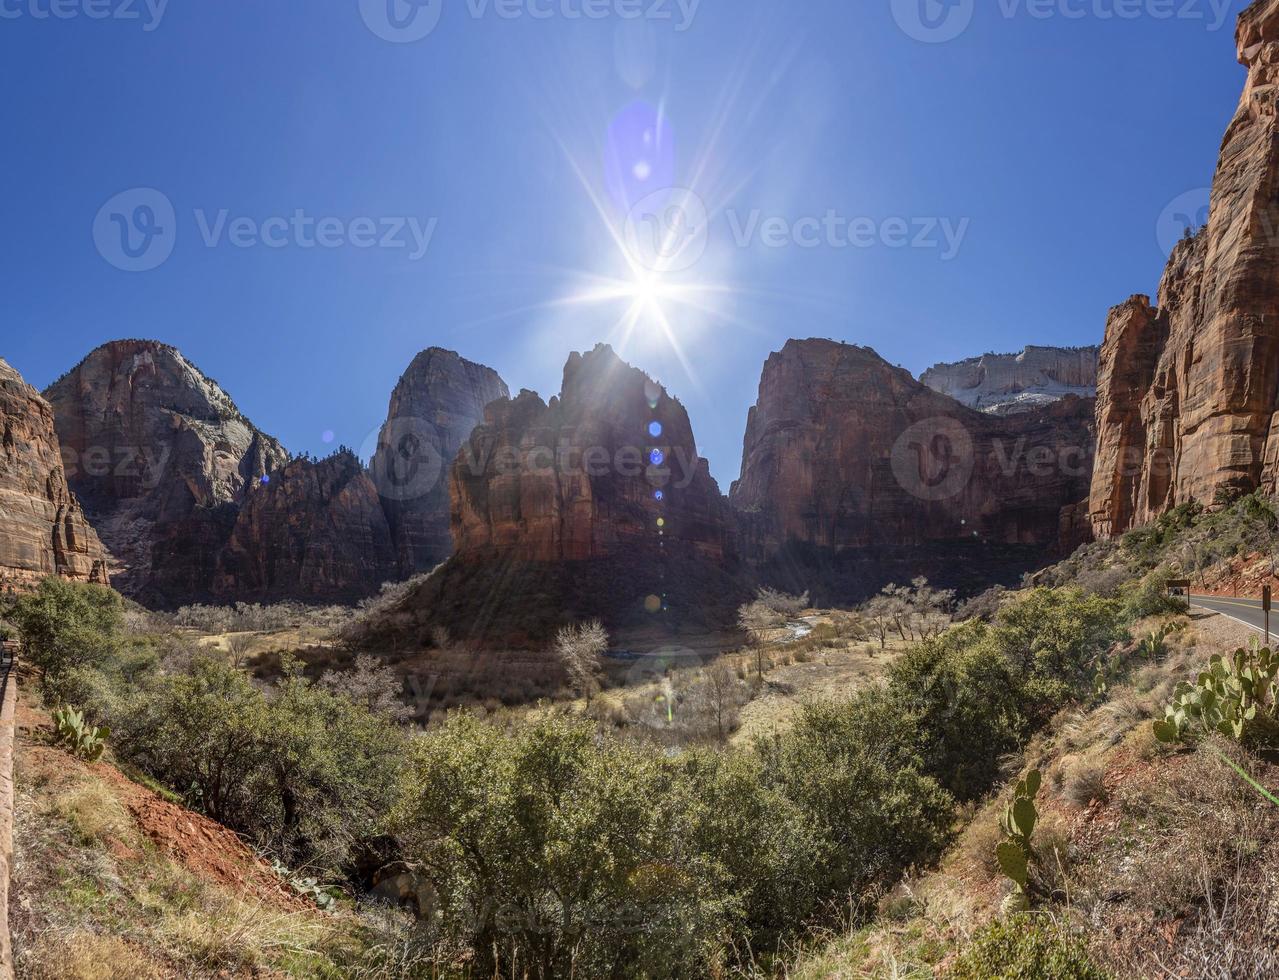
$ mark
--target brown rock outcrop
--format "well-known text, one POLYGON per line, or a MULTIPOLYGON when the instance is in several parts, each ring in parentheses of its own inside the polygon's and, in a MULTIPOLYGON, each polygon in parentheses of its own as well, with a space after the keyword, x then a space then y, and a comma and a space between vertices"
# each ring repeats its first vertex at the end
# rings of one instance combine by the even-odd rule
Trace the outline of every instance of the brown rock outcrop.
POLYGON ((600 616, 613 629, 648 629, 662 635, 724 627, 732 622, 737 604, 749 594, 748 577, 737 558, 731 510, 698 452, 687 413, 662 387, 602 345, 587 354, 572 354, 565 369, 561 394, 547 403, 531 391, 488 405, 484 420, 461 450, 450 473, 455 556, 408 599, 399 617, 400 627, 424 636, 430 626, 446 625, 457 638, 543 643, 564 622, 600 616))
POLYGON ((267 483, 250 495, 240 510, 226 545, 221 549, 211 592, 220 600, 270 602, 300 598, 338 602, 359 600, 382 583, 398 578, 398 564, 390 530, 375 486, 359 460, 351 452, 341 452, 324 460, 295 459, 271 475, 267 483))
POLYGON ((732 486, 731 502, 744 516, 749 554, 765 562, 790 549, 828 555, 858 551, 886 554, 900 548, 966 543, 970 546, 1025 546, 1043 559, 1054 554, 1063 533, 1063 510, 1087 495, 1093 450, 1092 401, 1069 397, 1029 413, 1001 416, 974 411, 916 381, 908 372, 891 366, 872 350, 823 340, 791 341, 767 360, 761 380, 758 404, 750 410, 740 479, 732 486))
POLYGON ((387 421, 383 428, 370 467, 397 550, 401 573, 406 577, 432 569, 449 557, 453 549, 450 521, 449 466, 483 417, 487 404, 510 396, 506 385, 493 369, 465 360, 454 352, 431 347, 417 356, 397 384, 390 401, 387 421))
POLYGON ((113 555, 125 565, 117 583, 126 593, 164 605, 209 599, 220 548, 225 542, 241 506, 267 475, 290 459, 278 442, 257 429, 242 415, 228 395, 172 347, 157 342, 130 340, 100 346, 45 393, 52 406, 67 462, 68 478, 113 555))
POLYGON ((988 354, 956 363, 935 365, 919 378, 923 384, 967 406, 981 411, 1006 414, 1034 410, 1070 395, 1082 398, 1096 397, 1099 347, 1065 348, 1030 346, 1018 354, 988 354))
POLYGON ((1279 478, 1279 249, 1279 0, 1259 0, 1240 15, 1237 33, 1239 60, 1249 70, 1242 97, 1225 135, 1213 184, 1208 225, 1176 247, 1160 285, 1157 309, 1140 296, 1112 311, 1106 332, 1098 407, 1099 455, 1090 501, 1091 520, 1098 536, 1107 537, 1145 523, 1177 504, 1194 501, 1210 506, 1229 495, 1264 488, 1274 491, 1279 478))
POLYGON ((108 584, 107 555, 74 494, 69 490, 51 407, 10 365, 0 358, 0 587, 27 587, 45 576, 57 575, 76 581, 108 584))

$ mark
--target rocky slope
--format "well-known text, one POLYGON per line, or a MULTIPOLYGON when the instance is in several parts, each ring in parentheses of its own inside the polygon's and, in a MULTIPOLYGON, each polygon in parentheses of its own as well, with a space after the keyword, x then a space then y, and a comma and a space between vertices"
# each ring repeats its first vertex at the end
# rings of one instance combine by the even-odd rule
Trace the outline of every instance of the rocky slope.
POLYGON ((1089 399, 1096 395, 1099 347, 1067 348, 1030 346, 1018 354, 990 354, 956 363, 936 365, 921 376, 920 381, 934 390, 951 397, 968 407, 986 412, 1007 413, 1031 411, 1070 395, 1089 399))
POLYGON ((67 454, 69 480, 112 553, 125 566, 116 584, 131 595, 166 604, 208 599, 219 553, 241 507, 268 474, 284 465, 290 457, 279 443, 250 424, 223 390, 172 347, 152 341, 116 341, 98 348, 45 393, 54 410, 58 433, 67 454))
MULTIPOLYGON (((812 561, 843 555, 851 561, 858 553, 885 560, 903 548, 963 546, 969 563, 1008 547, 1030 549, 1038 560, 1074 543, 1060 538, 1075 533, 1072 507, 1088 493, 1093 447, 1092 402, 1070 396, 1031 412, 1004 416, 979 413, 923 385, 870 350, 823 340, 791 341, 766 361, 758 401, 749 414, 741 474, 731 491, 731 502, 743 515, 747 551, 754 560, 768 563, 789 552, 812 561)), ((921 568, 919 552, 910 557, 921 568)))
POLYGON ((1175 505, 1193 500, 1210 505, 1229 494, 1279 487, 1279 251, 1276 246, 1279 213, 1279 0, 1258 0, 1240 15, 1237 32, 1238 59, 1248 69, 1243 95, 1225 134, 1214 180, 1208 224, 1175 248, 1159 288, 1157 307, 1139 295, 1111 311, 1106 332, 1098 394, 1099 453, 1090 502, 1090 518, 1097 536, 1112 536, 1146 522, 1175 505))
POLYGON ((0 588, 26 586, 53 573, 73 580, 108 584, 106 552, 68 485, 51 406, 5 361, 0 358, 0 588))
POLYGON ((456 637, 543 642, 558 624, 598 616, 610 626, 673 633, 721 627, 732 622, 736 605, 750 592, 735 547, 733 517, 697 448, 687 413, 660 385, 624 362, 606 345, 572 357, 564 370, 562 393, 548 402, 529 392, 488 405, 484 422, 464 445, 450 476, 456 555, 405 603, 400 627, 424 636, 432 626, 447 626, 456 637))
POLYGON ((390 401, 387 421, 380 434, 377 450, 370 463, 371 474, 377 486, 396 549, 401 572, 405 577, 432 569, 452 554, 449 491, 449 467, 476 426, 483 421, 485 407, 491 402, 510 397, 507 386, 493 369, 462 359, 457 353, 432 347, 416 357, 395 388, 390 401))

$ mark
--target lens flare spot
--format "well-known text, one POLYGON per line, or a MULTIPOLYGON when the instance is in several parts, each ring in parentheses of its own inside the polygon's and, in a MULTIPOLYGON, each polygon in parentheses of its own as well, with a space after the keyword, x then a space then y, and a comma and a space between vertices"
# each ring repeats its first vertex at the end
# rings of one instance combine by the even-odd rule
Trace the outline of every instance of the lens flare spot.
POLYGON ((655 595, 649 595, 645 601, 645 608, 648 613, 655 614, 661 611, 662 605, 661 599, 655 595))
POLYGON ((665 454, 660 450, 654 449, 650 455, 650 461, 653 466, 662 466, 665 461, 665 454))
POLYGON ((663 490, 657 490, 654 495, 654 499, 659 503, 664 501, 665 497, 663 490))
POLYGON ((660 422, 654 421, 650 423, 648 430, 651 438, 660 438, 663 432, 663 428, 660 422))

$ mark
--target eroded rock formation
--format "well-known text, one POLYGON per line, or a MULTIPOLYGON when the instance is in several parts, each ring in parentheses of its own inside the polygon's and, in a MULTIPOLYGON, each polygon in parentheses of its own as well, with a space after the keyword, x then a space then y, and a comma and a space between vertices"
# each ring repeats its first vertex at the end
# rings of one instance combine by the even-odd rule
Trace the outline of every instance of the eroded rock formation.
POLYGON ((1029 346, 1019 354, 989 354, 952 364, 939 364, 922 374, 920 381, 934 390, 951 397, 968 407, 982 411, 1007 414, 1034 410, 1070 395, 1089 399, 1096 395, 1099 347, 1061 348, 1029 346))
POLYGON ((391 532, 375 486, 359 459, 349 452, 341 452, 324 460, 295 459, 271 475, 269 481, 246 499, 225 546, 221 548, 212 592, 219 600, 271 602, 302 598, 350 601, 364 597, 380 584, 398 578, 399 568, 391 532))
POLYGON ((242 505, 268 474, 287 463, 289 456, 278 442, 251 425, 224 391, 172 347, 152 341, 116 341, 98 348, 47 391, 67 461, 67 477, 113 555, 124 564, 116 584, 128 594, 166 604, 209 599, 219 553, 242 505))
POLYGON ((743 516, 748 551, 755 560, 768 561, 789 550, 829 556, 847 552, 889 553, 906 545, 1026 546, 1042 557, 1052 555, 1075 520, 1062 512, 1087 496, 1093 451, 1092 402, 1070 396, 1030 412, 1004 416, 980 413, 928 388, 869 349, 822 340, 791 341, 766 361, 757 402, 749 414, 741 474, 731 491, 732 503, 743 516))
POLYGON ((1157 308, 1138 296, 1111 312, 1103 350, 1098 412, 1100 453, 1090 501, 1091 520, 1098 536, 1116 535, 1186 501, 1211 505, 1230 495, 1262 487, 1274 491, 1279 480, 1279 180, 1279 0, 1261 0, 1240 14, 1237 35, 1239 59, 1248 72, 1243 95, 1226 132, 1214 180, 1208 225, 1176 246, 1159 288, 1157 308))
POLYGON ((117 341, 98 348, 48 391, 68 460, 68 476, 123 569, 118 584, 131 595, 162 607, 201 602, 301 600, 307 602, 350 601, 376 592, 382 584, 437 565, 450 551, 447 465, 481 416, 486 401, 507 393, 494 372, 439 349, 422 353, 396 387, 375 468, 370 473, 347 451, 321 461, 295 458, 243 416, 228 394, 171 346, 152 341, 117 341))
POLYGON ((510 397, 507 386, 493 369, 465 360, 454 352, 432 347, 418 355, 401 378, 392 395, 386 424, 383 428, 370 466, 397 549, 401 573, 406 577, 434 568, 452 554, 449 490, 449 466, 484 415, 484 408, 491 402, 510 397))
POLYGON ((0 588, 26 587, 51 574, 74 580, 108 585, 107 555, 76 498, 68 486, 50 404, 6 362, 0 358, 0 588))
POLYGON ((402 625, 423 635, 433 626, 446 625, 455 636, 543 643, 564 622, 599 616, 612 628, 650 629, 658 634, 724 627, 732 622, 737 604, 749 594, 748 577, 737 558, 733 515, 697 449, 687 412, 662 387, 602 345, 587 354, 572 354, 565 369, 561 394, 547 402, 531 391, 490 404, 480 425, 457 456, 451 475, 455 556, 405 603, 402 625))

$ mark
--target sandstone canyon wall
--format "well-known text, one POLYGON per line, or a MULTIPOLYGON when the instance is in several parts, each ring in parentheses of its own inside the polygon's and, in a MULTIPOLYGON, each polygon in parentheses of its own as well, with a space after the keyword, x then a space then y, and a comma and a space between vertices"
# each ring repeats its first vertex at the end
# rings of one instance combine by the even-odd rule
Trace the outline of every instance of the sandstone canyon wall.
MULTIPOLYGON (((823 565, 834 579, 847 578, 828 565, 832 560, 877 562, 884 568, 907 548, 903 568, 925 569, 929 553, 957 555, 975 571, 981 562, 1017 561, 1014 549, 1023 549, 1022 562, 1040 562, 1077 544, 1073 508, 1088 494, 1093 452, 1093 402, 1071 396, 1028 412, 1004 416, 977 412, 929 388, 867 349, 823 340, 790 341, 765 364, 757 404, 750 410, 740 479, 732 486, 731 501, 741 515, 746 552, 757 562, 769 563, 789 554, 801 565, 823 565)), ((842 589, 872 588, 878 573, 863 563, 856 581, 844 581, 842 589)), ((792 585, 801 586, 811 572, 801 568, 792 585)))
MULTIPOLYGON (((407 577, 447 556, 449 517, 446 477, 437 476, 419 497, 409 497, 393 482, 380 487, 352 454, 343 451, 325 460, 293 459, 279 442, 253 426, 227 394, 174 348, 154 341, 120 341, 101 346, 47 391, 68 461, 68 478, 122 569, 117 582, 124 592, 151 604, 168 607, 195 602, 275 601, 346 602, 372 594, 386 581, 407 577)), ((506 386, 491 371, 435 349, 416 358, 396 390, 380 451, 386 473, 417 471, 418 457, 450 456, 470 432, 490 394, 504 395, 506 386)))
POLYGON ((455 556, 405 603, 401 627, 422 636, 433 626, 447 626, 458 639, 544 642, 562 623, 599 616, 613 629, 632 629, 662 636, 717 629, 732 623, 737 605, 750 594, 751 577, 738 558, 733 515, 698 451, 687 413, 661 386, 602 345, 567 361, 561 394, 547 402, 529 391, 488 405, 484 420, 461 450, 450 473, 455 556))
POLYGON ((464 359, 454 352, 431 347, 416 357, 395 388, 390 401, 387 420, 379 436, 377 450, 369 464, 396 547, 401 574, 406 577, 433 569, 451 555, 453 548, 450 523, 449 468, 463 445, 483 419, 486 405, 510 397, 507 386, 494 370, 464 359))
POLYGON ((969 407, 983 412, 1008 413, 1031 411, 1070 395, 1082 398, 1096 397, 1099 347, 1063 348, 1029 346, 1019 354, 989 354, 952 364, 939 364, 925 372, 920 379, 923 384, 969 407))
POLYGON ((74 580, 108 585, 106 553, 68 485, 51 407, 6 361, 0 358, 0 588, 24 588, 51 574, 74 580))
POLYGON ((108 548, 124 567, 116 583, 127 594, 162 605, 209 600, 219 553, 241 507, 266 476, 290 459, 282 445, 253 426, 224 391, 172 347, 151 341, 117 341, 98 348, 46 391, 68 461, 68 477, 108 548))
POLYGON ((1159 287, 1157 305, 1140 295, 1112 310, 1107 324, 1098 395, 1098 459, 1090 500, 1090 518, 1097 536, 1108 537, 1145 523, 1178 504, 1194 501, 1210 506, 1226 496, 1262 488, 1274 493, 1279 482, 1279 109, 1279 0, 1260 0, 1240 14, 1237 32, 1238 59, 1248 69, 1243 95, 1225 134, 1214 179, 1208 225, 1176 246, 1159 287))

